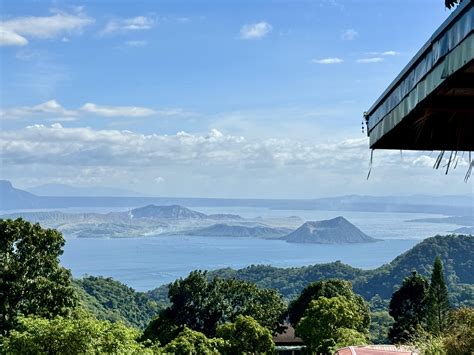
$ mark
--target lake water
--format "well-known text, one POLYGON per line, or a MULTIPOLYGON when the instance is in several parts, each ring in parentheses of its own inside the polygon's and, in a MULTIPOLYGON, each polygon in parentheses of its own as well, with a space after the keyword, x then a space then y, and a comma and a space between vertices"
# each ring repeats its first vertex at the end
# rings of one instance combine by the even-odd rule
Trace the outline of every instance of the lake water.
POLYGON ((448 224, 437 224, 410 222, 405 220, 437 216, 433 215, 400 213, 382 213, 318 211, 289 211, 249 208, 192 208, 207 213, 235 213, 248 218, 260 216, 267 218, 276 218, 290 216, 298 216, 304 220, 322 220, 342 215, 372 237, 385 240, 376 243, 343 245, 293 244, 282 241, 244 238, 192 237, 167 236, 117 239, 78 239, 68 238, 61 264, 72 270, 73 276, 94 275, 110 276, 138 290, 148 290, 185 276, 191 271, 197 269, 206 269, 211 270, 224 267, 240 268, 253 264, 263 264, 284 267, 302 266, 339 260, 352 266, 367 269, 375 268, 389 262, 425 238, 439 234, 445 234, 459 226, 448 224))

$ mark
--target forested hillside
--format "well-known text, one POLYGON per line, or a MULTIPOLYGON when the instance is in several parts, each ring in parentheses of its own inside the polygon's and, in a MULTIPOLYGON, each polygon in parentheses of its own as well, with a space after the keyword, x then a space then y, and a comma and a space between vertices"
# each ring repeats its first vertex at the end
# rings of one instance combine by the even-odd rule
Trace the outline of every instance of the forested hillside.
MULTIPOLYGON (((388 264, 373 270, 361 270, 337 261, 333 263, 315 265, 297 268, 279 268, 262 265, 254 265, 238 270, 228 268, 216 270, 209 273, 209 277, 218 276, 225 278, 233 278, 252 282, 263 288, 271 288, 276 290, 288 301, 294 299, 310 282, 333 278, 348 280, 353 283, 354 291, 365 297, 368 301, 378 294, 383 299, 389 299, 393 291, 397 289, 407 275, 416 270, 422 275, 428 277, 431 272, 433 261, 438 254, 444 265, 445 275, 450 292, 452 305, 457 305, 474 306, 474 236, 450 235, 448 236, 437 236, 426 239, 388 264)), ((145 293, 138 292, 109 278, 88 277, 75 282, 86 292, 82 293, 83 301, 100 319, 115 319, 122 316, 129 323, 141 327, 151 318, 155 309, 168 303, 167 286, 165 285, 145 293)))

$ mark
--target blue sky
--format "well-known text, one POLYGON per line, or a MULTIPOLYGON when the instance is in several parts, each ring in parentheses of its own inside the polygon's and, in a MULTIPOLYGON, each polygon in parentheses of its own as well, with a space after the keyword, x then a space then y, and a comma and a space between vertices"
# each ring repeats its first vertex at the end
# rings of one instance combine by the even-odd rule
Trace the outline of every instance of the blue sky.
POLYGON ((354 193, 374 194, 419 193, 471 193, 473 184, 462 182, 465 171, 462 167, 447 176, 431 169, 436 153, 376 152, 372 177, 366 181, 369 157, 366 138, 361 132, 361 117, 416 52, 449 14, 441 0, 344 1, 340 0, 288 1, 20 1, 2 1, 0 30, 1 76, 1 176, 22 187, 54 182, 85 186, 110 186, 130 189, 151 195, 234 197, 313 197, 354 193))

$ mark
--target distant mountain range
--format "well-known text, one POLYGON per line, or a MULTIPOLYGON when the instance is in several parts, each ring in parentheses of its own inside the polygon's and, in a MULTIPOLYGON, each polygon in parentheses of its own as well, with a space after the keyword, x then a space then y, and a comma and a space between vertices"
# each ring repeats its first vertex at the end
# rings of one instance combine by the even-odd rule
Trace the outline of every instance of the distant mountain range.
POLYGON ((474 226, 469 226, 471 227, 463 227, 456 229, 453 231, 452 232, 456 234, 474 235, 474 226))
POLYGON ((195 211, 179 205, 161 206, 152 205, 148 205, 143 207, 132 209, 129 214, 132 218, 178 219, 194 219, 201 220, 205 219, 218 220, 240 220, 243 218, 238 215, 232 214, 212 214, 208 215, 200 212, 195 211))
MULTIPOLYGON (((23 218, 31 222, 39 223, 45 227, 58 229, 66 235, 81 238, 104 238, 133 237, 151 235, 176 235, 218 237, 243 237, 252 238, 281 239, 291 243, 318 243, 323 244, 364 243, 377 241, 365 234, 343 217, 338 217, 330 220, 314 222, 307 222, 294 231, 290 228, 267 225, 264 219, 245 219, 240 216, 232 214, 206 214, 178 205, 162 206, 149 205, 123 212, 97 213, 66 213, 58 211, 34 212, 23 212, 0 215, 4 219, 23 218)), ((290 217, 292 224, 294 219, 290 217)))
MULTIPOLYGON (((426 213, 453 215, 474 215, 473 195, 459 196, 361 196, 355 195, 316 199, 299 200, 279 199, 228 199, 206 198, 177 198, 155 197, 126 197, 84 196, 84 192, 78 191, 79 196, 57 196, 58 190, 49 192, 55 196, 41 196, 22 190, 14 188, 9 181, 4 180, 0 182, 0 210, 49 209, 54 209, 76 207, 138 207, 152 204, 157 205, 180 205, 190 207, 260 207, 284 210, 320 210, 343 211, 426 213)), ((42 193, 48 191, 43 188, 42 193)))
POLYGON ((474 226, 474 213, 473 215, 465 216, 452 216, 448 217, 432 218, 426 218, 420 219, 408 220, 408 222, 413 222, 434 223, 443 223, 460 225, 465 226, 474 226))
POLYGON ((123 212, 97 213, 67 213, 59 211, 21 212, 0 215, 0 218, 7 219, 23 218, 34 223, 39 223, 45 227, 58 229, 67 236, 87 238, 107 237, 111 238, 124 237, 131 237, 161 234, 165 232, 208 226, 217 222, 234 222, 244 220, 240 216, 232 214, 206 214, 177 205, 164 206, 149 205, 123 212))
POLYGON ((329 244, 356 243, 363 243, 376 242, 377 240, 367 235, 343 217, 340 216, 333 219, 313 222, 306 222, 296 230, 283 238, 288 242, 293 243, 306 243, 329 244))

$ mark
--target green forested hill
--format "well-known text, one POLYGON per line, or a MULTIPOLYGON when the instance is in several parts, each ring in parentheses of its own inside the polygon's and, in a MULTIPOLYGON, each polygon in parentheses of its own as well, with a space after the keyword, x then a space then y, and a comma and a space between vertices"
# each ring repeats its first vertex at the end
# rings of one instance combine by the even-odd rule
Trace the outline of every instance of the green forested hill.
MULTIPOLYGON (((348 280, 353 283, 354 291, 362 295, 368 300, 377 295, 384 299, 388 299, 401 283, 403 279, 415 270, 428 277, 436 255, 440 255, 443 262, 452 302, 456 306, 465 305, 474 306, 474 236, 450 235, 448 236, 437 236, 426 239, 398 257, 388 264, 373 270, 363 270, 338 262, 295 268, 279 268, 262 265, 254 265, 238 270, 228 268, 216 270, 209 273, 210 277, 216 276, 246 280, 256 283, 259 287, 273 288, 280 292, 286 300, 294 299, 309 283, 322 279, 335 278, 348 280)), ((145 293, 138 292, 110 278, 88 277, 76 281, 83 303, 100 318, 113 320, 124 319, 130 324, 141 327, 147 323, 161 306, 167 303, 167 286, 162 286, 145 293)))
POLYGON ((131 325, 140 328, 146 326, 152 317, 157 313, 160 308, 161 304, 150 297, 145 293, 138 292, 123 284, 110 278, 88 276, 82 279, 75 280, 76 288, 83 305, 93 313, 97 318, 106 320, 115 321, 122 320, 131 325))
MULTIPOLYGON (((378 293, 382 298, 389 298, 397 286, 400 285, 404 277, 409 274, 412 270, 416 270, 424 276, 430 275, 434 259, 438 254, 441 258, 444 266, 446 280, 451 291, 459 291, 459 287, 463 287, 463 285, 474 285, 474 237, 465 235, 449 235, 447 236, 437 236, 430 238, 424 240, 406 252, 400 255, 389 264, 368 272, 367 280, 357 280, 354 287, 359 293, 368 298, 378 293)), ((474 303, 474 294, 471 294, 471 303, 474 303)))

